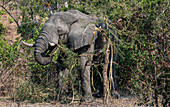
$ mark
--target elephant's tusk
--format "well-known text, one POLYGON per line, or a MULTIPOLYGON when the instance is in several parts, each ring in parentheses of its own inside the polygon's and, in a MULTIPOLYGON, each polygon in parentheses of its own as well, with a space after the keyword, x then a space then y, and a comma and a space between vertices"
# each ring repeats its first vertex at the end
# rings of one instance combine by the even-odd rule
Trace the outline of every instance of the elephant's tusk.
POLYGON ((50 46, 55 46, 55 43, 49 42, 50 46))
POLYGON ((30 44, 23 41, 22 42, 23 44, 29 47, 34 47, 36 45, 34 44, 30 44))

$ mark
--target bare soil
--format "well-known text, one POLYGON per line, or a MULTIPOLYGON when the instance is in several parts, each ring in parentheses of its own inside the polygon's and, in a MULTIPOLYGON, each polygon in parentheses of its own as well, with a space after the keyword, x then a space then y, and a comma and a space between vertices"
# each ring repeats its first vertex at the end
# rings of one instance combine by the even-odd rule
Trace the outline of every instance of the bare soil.
POLYGON ((131 96, 125 96, 127 97, 122 97, 118 99, 110 99, 110 102, 108 104, 104 104, 102 98, 95 99, 94 101, 86 103, 86 102, 79 103, 75 102, 74 102, 70 104, 53 103, 33 103, 19 102, 5 101, 1 101, 0 103, 0 107, 137 107, 136 102, 136 98, 131 96))

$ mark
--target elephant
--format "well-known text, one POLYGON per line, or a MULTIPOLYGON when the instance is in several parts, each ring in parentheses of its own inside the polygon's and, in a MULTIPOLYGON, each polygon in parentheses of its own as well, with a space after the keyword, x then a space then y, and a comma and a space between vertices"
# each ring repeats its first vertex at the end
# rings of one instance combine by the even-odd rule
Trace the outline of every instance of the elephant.
MULTIPOLYGON (((61 43, 66 44, 67 47, 74 52, 81 54, 80 56, 81 62, 80 61, 81 69, 82 87, 84 99, 90 100, 93 99, 92 94, 90 80, 90 69, 91 63, 89 60, 92 60, 93 56, 94 55, 90 55, 90 59, 87 53, 93 53, 95 49, 95 44, 101 44, 99 43, 95 43, 100 37, 100 32, 96 31, 95 24, 97 27, 106 28, 106 24, 96 24, 99 21, 98 18, 88 15, 85 14, 77 10, 69 10, 65 12, 57 12, 51 15, 49 19, 47 21, 43 26, 39 36, 36 41, 35 44, 30 44, 23 42, 25 45, 35 47, 34 54, 35 59, 38 63, 42 65, 46 65, 52 62, 52 58, 49 54, 53 52, 54 52, 57 46, 57 44, 61 43), (94 33, 95 31, 98 33, 94 33), (48 54, 46 54, 48 50, 48 54)), ((113 80, 116 81, 116 79, 113 80)))

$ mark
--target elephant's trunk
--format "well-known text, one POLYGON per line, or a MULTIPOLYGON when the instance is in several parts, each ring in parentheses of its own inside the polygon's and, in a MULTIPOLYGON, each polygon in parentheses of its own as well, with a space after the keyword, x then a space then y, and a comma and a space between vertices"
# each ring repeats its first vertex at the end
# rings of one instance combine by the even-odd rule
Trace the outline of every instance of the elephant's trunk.
POLYGON ((50 63, 52 59, 49 55, 46 55, 46 53, 48 49, 47 47, 48 43, 44 43, 43 39, 38 39, 35 45, 35 49, 34 53, 35 59, 38 63, 42 65, 46 65, 50 63))
POLYGON ((49 41, 47 37, 47 35, 43 34, 41 34, 38 38, 35 44, 35 48, 34 55, 35 59, 38 63, 42 65, 46 65, 50 63, 52 61, 52 57, 48 54, 52 51, 48 48, 51 47, 49 45, 49 41))
POLYGON ((38 52, 38 50, 35 50, 34 55, 35 55, 35 59, 38 63, 42 65, 46 65, 50 63, 52 60, 53 59, 49 56, 45 56, 44 54, 46 53, 42 52, 38 52))

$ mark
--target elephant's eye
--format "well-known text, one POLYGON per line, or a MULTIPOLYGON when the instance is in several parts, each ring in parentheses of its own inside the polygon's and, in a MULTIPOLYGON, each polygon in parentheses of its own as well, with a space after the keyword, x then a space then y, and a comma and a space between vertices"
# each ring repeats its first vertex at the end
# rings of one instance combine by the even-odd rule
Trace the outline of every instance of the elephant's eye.
POLYGON ((57 29, 58 34, 61 34, 62 32, 61 28, 59 26, 57 29))
POLYGON ((60 27, 58 27, 57 31, 59 36, 65 35, 67 32, 63 29, 60 27))

